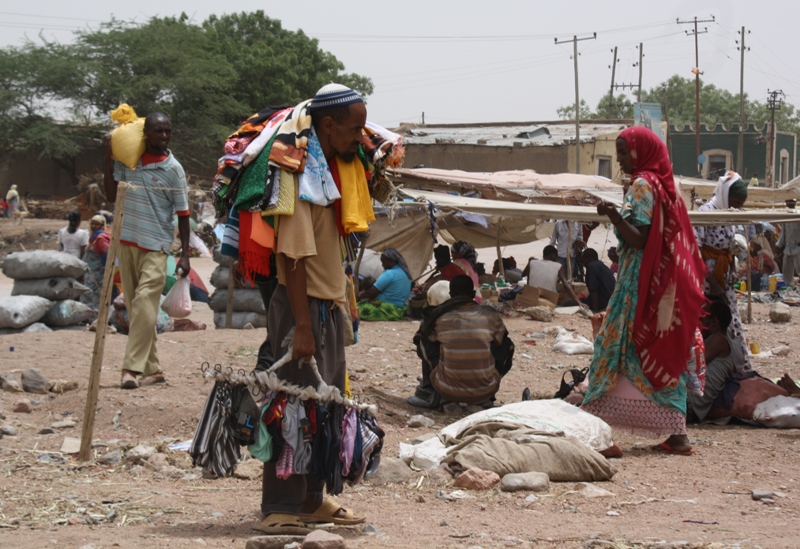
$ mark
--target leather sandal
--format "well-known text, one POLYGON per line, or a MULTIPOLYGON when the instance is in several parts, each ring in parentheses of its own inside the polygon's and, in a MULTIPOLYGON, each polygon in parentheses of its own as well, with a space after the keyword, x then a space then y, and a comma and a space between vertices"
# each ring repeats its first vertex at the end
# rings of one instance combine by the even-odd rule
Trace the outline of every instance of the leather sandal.
POLYGON ((122 370, 121 383, 120 385, 122 389, 135 389, 139 388, 139 382, 135 376, 131 372, 127 370, 122 370))
POLYGON ((299 517, 302 521, 310 523, 332 523, 335 525, 353 525, 362 523, 366 521, 366 516, 357 517, 351 509, 348 509, 339 504, 334 498, 328 497, 317 510, 313 513, 308 514, 300 513, 299 517), (344 514, 340 514, 342 510, 344 514))
POLYGON ((298 516, 284 513, 271 513, 264 518, 261 522, 253 526, 253 529, 269 535, 306 535, 312 531, 298 516))

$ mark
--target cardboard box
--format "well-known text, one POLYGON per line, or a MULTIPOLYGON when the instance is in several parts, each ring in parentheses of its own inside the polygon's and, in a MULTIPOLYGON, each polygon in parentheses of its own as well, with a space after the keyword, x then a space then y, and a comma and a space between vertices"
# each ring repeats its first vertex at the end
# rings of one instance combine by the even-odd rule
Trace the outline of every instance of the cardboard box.
POLYGON ((529 286, 525 286, 522 291, 518 293, 515 299, 515 306, 523 308, 538 306, 546 306, 555 309, 558 298, 558 293, 546 290, 541 288, 529 286))

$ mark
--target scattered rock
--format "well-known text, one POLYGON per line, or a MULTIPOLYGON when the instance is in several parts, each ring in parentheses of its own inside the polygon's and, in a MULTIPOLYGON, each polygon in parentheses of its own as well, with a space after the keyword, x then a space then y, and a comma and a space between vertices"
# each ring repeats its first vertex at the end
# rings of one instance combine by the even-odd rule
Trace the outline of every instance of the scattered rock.
POLYGON ((202 538, 198 538, 193 540, 193 543, 196 545, 204 547, 207 546, 207 542, 203 539, 202 538))
POLYGON ((775 503, 774 499, 770 498, 762 498, 760 501, 761 503, 766 504, 773 504, 775 503))
POLYGON ((523 491, 527 491, 540 492, 549 490, 549 478, 546 473, 536 472, 526 472, 528 473, 508 474, 503 477, 501 481, 501 490, 506 492, 523 491))
POLYGON ((75 454, 80 451, 81 439, 73 437, 65 437, 61 447, 60 452, 68 454, 75 454))
POLYGON ((21 375, 22 388, 27 392, 39 394, 47 394, 47 380, 42 373, 35 369, 25 369, 21 375))
POLYGON ((362 532, 367 533, 376 533, 380 531, 380 528, 374 525, 370 525, 363 526, 362 532))
POLYGON ((255 328, 252 323, 249 323, 248 321, 248 323, 244 325, 242 329, 245 330, 254 330, 255 328))
POLYGON ((415 428, 421 427, 425 428, 429 428, 433 426, 435 422, 430 418, 423 415, 414 415, 409 419, 408 423, 408 427, 415 428))
POLYGON ((770 307, 769 316, 770 320, 774 323, 783 323, 790 322, 792 317, 792 313, 790 308, 788 305, 778 302, 780 303, 775 303, 770 307))
POLYGON ((620 512, 611 510, 613 511, 609 511, 605 514, 608 516, 620 516, 620 512))
POLYGON ((0 420, 5 420, 6 418, 5 414, 1 411, 0 412, 0 420))
POLYGON ((161 453, 155 453, 146 460, 146 465, 156 471, 160 471, 164 467, 169 465, 166 454, 161 453))
POLYGON ((420 495, 418 495, 416 499, 417 503, 425 503, 425 499, 424 496, 420 495))
POLYGON ((522 310, 529 318, 536 321, 545 322, 551 322, 553 319, 555 314, 553 310, 546 306, 537 306, 535 307, 529 307, 522 310))
POLYGON ((161 474, 167 477, 175 479, 181 479, 185 476, 185 471, 177 467, 171 465, 167 465, 158 470, 161 474))
POLYGON ((72 428, 76 426, 76 422, 69 419, 64 420, 55 422, 50 426, 54 429, 67 429, 72 428))
POLYGON ((283 549, 302 549, 302 545, 298 542, 292 542, 292 543, 284 545, 283 549))
POLYGON ((346 549, 345 539, 338 535, 327 532, 323 530, 315 530, 307 535, 302 542, 303 549, 346 549))
POLYGON ((427 470, 426 473, 430 485, 437 487, 441 487, 450 486, 453 481, 452 475, 447 471, 439 467, 438 467, 427 470))
POLYGON ((16 401, 15 401, 12 407, 12 411, 18 413, 32 413, 32 405, 30 400, 26 399, 21 399, 16 401))
POLYGON ((283 535, 277 535, 273 536, 258 536, 249 538, 245 545, 245 549, 282 549, 287 545, 294 543, 301 543, 303 540, 303 536, 283 535))
POLYGON ((591 483, 583 482, 578 485, 584 487, 579 491, 586 499, 590 499, 612 497, 616 497, 614 493, 597 486, 591 483))
POLYGON ((249 459, 237 465, 234 472, 234 477, 242 479, 248 479, 253 480, 262 478, 263 474, 264 464, 257 459, 249 459))
POLYGON ((59 380, 56 380, 48 382, 47 387, 48 391, 53 393, 62 394, 69 391, 76 390, 79 388, 79 383, 76 381, 59 380))
POLYGON ((11 436, 15 436, 18 434, 18 430, 14 426, 10 425, 4 425, 0 428, 0 432, 4 435, 11 436))
POLYGON ((402 483, 411 475, 412 471, 404 461, 398 458, 387 457, 383 457, 378 469, 374 474, 366 476, 367 480, 374 484, 387 484, 402 483))
POLYGON ((108 452, 102 455, 97 458, 97 463, 105 465, 116 465, 120 463, 122 459, 122 452, 119 450, 113 450, 115 451, 108 452))
POLYGON ((539 498, 536 496, 532 494, 529 494, 525 499, 526 502, 529 503, 535 503, 539 501, 539 498))
POLYGON ((148 459, 157 452, 155 448, 143 445, 137 445, 129 450, 126 456, 127 460, 131 462, 136 463, 148 460, 148 459))
MULTIPOLYGON (((411 440, 411 444, 414 445, 420 444, 430 439, 439 436, 435 433, 426 433, 419 436, 415 437, 411 440)), ((0 417, 1 420, 5 418, 0 417)))
POLYGON ((49 427, 45 427, 47 428, 43 428, 36 434, 43 435, 50 435, 55 434, 55 430, 49 427))
POLYGON ((775 356, 784 357, 789 355, 791 351, 791 347, 784 345, 771 349, 771 353, 775 356))
POLYGON ((8 392, 24 392, 21 383, 15 378, 17 377, 13 374, 5 374, 2 379, 2 389, 8 392))
POLYGON ((773 498, 774 494, 772 491, 764 490, 752 490, 751 494, 753 501, 759 501, 765 499, 773 498))
POLYGON ((500 481, 500 477, 496 473, 476 468, 472 468, 464 472, 455 479, 454 486, 471 490, 487 490, 491 488, 500 481))

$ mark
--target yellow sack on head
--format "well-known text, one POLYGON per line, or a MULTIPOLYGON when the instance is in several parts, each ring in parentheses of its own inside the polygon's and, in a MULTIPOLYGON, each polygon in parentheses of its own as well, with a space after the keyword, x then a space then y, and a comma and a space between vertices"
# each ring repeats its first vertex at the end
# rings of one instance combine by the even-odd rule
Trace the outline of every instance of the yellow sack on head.
POLYGON ((111 119, 121 124, 111 132, 111 141, 112 157, 131 169, 135 169, 139 160, 145 151, 144 118, 138 118, 133 108, 126 104, 122 104, 111 112, 111 119))

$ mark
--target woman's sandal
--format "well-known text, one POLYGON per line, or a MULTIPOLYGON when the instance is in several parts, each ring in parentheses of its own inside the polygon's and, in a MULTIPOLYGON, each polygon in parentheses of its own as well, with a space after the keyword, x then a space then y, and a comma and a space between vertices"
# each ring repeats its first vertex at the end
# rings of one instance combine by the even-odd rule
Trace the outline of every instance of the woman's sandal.
POLYGON ((309 514, 300 513, 299 518, 303 521, 310 523, 332 523, 335 525, 343 526, 360 524, 366 521, 366 516, 356 517, 353 511, 342 506, 333 497, 328 497, 317 510, 309 514), (344 511, 344 515, 338 514, 340 511, 344 511))
POLYGON ((253 526, 253 529, 269 535, 305 535, 313 531, 296 515, 281 513, 271 513, 264 518, 261 522, 253 526))

